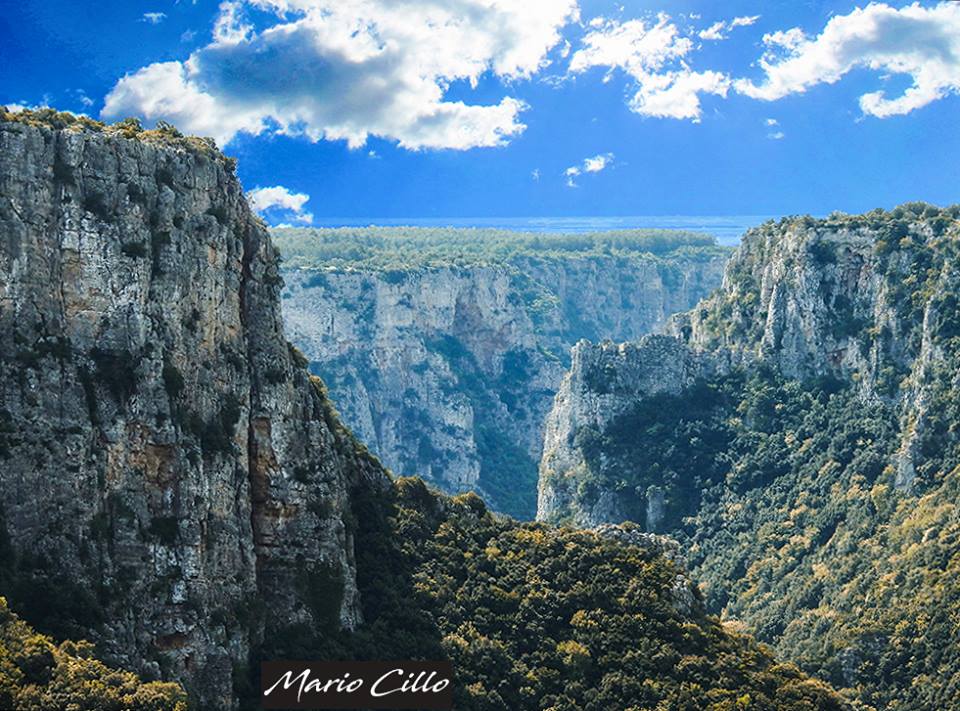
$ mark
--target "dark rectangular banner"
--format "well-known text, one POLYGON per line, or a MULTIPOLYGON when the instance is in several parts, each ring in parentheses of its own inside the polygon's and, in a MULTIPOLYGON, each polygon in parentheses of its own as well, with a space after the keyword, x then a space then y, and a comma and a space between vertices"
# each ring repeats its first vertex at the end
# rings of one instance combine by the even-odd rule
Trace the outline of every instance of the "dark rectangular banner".
POLYGON ((453 665, 447 661, 423 662, 404 661, 392 662, 338 662, 270 661, 261 663, 261 708, 266 709, 427 709, 450 710, 453 702, 453 665))

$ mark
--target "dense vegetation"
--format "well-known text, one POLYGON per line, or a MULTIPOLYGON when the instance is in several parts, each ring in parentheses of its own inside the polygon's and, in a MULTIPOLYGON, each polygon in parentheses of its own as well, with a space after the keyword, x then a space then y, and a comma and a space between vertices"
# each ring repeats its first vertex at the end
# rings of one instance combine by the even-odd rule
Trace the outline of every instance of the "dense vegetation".
POLYGON ((110 711, 187 711, 185 692, 177 684, 156 682, 144 683, 131 673, 108 668, 92 657, 92 645, 84 642, 64 642, 56 646, 50 638, 36 633, 8 609, 5 598, 0 597, 0 709, 14 709, 18 711, 51 711, 55 709, 110 711))
POLYGON ((408 227, 370 227, 366 228, 287 228, 271 230, 274 242, 280 250, 286 267, 310 269, 349 268, 391 272, 400 272, 416 268, 515 263, 526 258, 557 259, 611 257, 632 258, 639 256, 667 258, 700 256, 706 258, 729 251, 718 246, 714 237, 698 233, 668 230, 632 230, 579 234, 541 234, 492 229, 426 228, 408 227))
POLYGON ((25 109, 12 111, 0 104, 0 122, 4 121, 57 130, 67 130, 133 138, 149 143, 153 143, 182 148, 196 155, 222 162, 231 173, 236 167, 236 159, 221 154, 212 138, 204 137, 186 136, 172 125, 164 121, 158 121, 154 129, 145 129, 137 118, 128 118, 113 124, 108 124, 92 119, 87 116, 58 111, 51 108, 25 109))
POLYGON ((449 499, 434 494, 419 479, 401 479, 387 496, 359 496, 355 503, 359 579, 366 623, 358 632, 318 634, 316 630, 292 630, 275 638, 276 647, 262 651, 269 657, 288 655, 310 658, 449 658, 457 676, 455 707, 459 710, 542 709, 600 711, 615 709, 663 709, 696 711, 746 709, 839 709, 845 706, 825 685, 805 677, 790 665, 777 664, 765 650, 704 614, 697 594, 668 559, 647 548, 613 542, 594 533, 512 522, 492 515, 474 494, 449 499))
POLYGON ((643 522, 643 500, 652 485, 666 492, 666 517, 662 529, 682 540, 694 578, 702 583, 707 609, 742 623, 781 656, 820 676, 866 709, 960 709, 960 649, 956 640, 960 613, 960 391, 957 378, 960 371, 960 224, 960 209, 914 204, 857 217, 836 215, 824 221, 795 218, 761 228, 731 262, 725 289, 700 307, 698 317, 717 346, 750 350, 763 337, 767 316, 761 292, 764 265, 782 259, 789 287, 818 294, 824 306, 808 320, 807 342, 822 342, 833 360, 809 364, 809 376, 785 377, 779 367, 791 345, 775 342, 760 361, 700 382, 678 395, 646 396, 602 433, 584 431, 577 435, 588 464, 577 493, 588 500, 603 491, 620 491, 643 522), (864 293, 857 279, 876 273, 876 292, 864 293))

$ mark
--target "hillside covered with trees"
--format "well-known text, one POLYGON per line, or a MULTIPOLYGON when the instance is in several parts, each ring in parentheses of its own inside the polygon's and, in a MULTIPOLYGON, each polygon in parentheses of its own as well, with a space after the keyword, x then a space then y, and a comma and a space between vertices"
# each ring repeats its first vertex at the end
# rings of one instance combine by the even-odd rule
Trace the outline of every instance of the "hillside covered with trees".
POLYGON ((282 331, 279 263, 265 226, 251 211, 230 164, 206 142, 119 126, 107 127, 44 111, 0 121, 0 283, 0 393, 0 591, 7 602, 0 603, 0 707, 29 711, 236 709, 240 699, 257 704, 256 670, 259 659, 451 658, 458 670, 457 709, 687 708, 836 709, 844 706, 831 690, 710 617, 671 545, 629 529, 581 533, 494 516, 475 494, 453 499, 432 492, 419 480, 395 480, 341 423, 324 387, 282 331), (95 660, 97 655, 164 681, 147 683, 95 660), (83 249, 73 239, 83 224, 83 249))
POLYGON ((81 710, 114 711, 187 711, 187 695, 179 685, 165 682, 142 682, 135 674, 109 668, 93 657, 93 645, 83 642, 66 641, 56 644, 48 637, 37 633, 8 609, 6 599, 0 596, 0 708, 15 711, 81 710))
POLYGON ((557 259, 652 255, 664 258, 697 255, 707 258, 730 251, 718 246, 715 238, 709 235, 685 231, 644 229, 575 234, 530 233, 482 228, 369 227, 365 228, 274 228, 272 234, 288 268, 339 269, 347 268, 384 271, 407 271, 411 269, 500 265, 528 258, 557 259))
POLYGON ((698 589, 674 560, 677 553, 671 541, 659 541, 630 526, 601 533, 518 523, 492 514, 474 493, 448 498, 430 490, 420 479, 399 479, 385 496, 355 498, 359 580, 365 623, 355 634, 303 628, 288 629, 261 652, 268 658, 391 659, 451 659, 456 675, 455 707, 458 711, 518 709, 563 709, 589 711, 640 709, 827 711, 848 707, 829 687, 804 675, 794 666, 776 662, 769 651, 705 613, 698 589))
POLYGON ((636 521, 677 538, 704 592, 707 609, 742 624, 784 657, 826 680, 867 709, 940 709, 960 707, 960 669, 955 622, 960 614, 960 514, 956 507, 960 475, 960 329, 957 304, 960 291, 960 209, 913 204, 860 216, 834 215, 827 219, 791 218, 754 230, 728 265, 724 288, 672 325, 691 355, 685 378, 657 390, 658 365, 613 348, 584 351, 563 395, 578 413, 605 402, 609 419, 555 432, 556 449, 544 456, 541 518, 597 523, 605 517, 598 501, 611 495, 636 521))

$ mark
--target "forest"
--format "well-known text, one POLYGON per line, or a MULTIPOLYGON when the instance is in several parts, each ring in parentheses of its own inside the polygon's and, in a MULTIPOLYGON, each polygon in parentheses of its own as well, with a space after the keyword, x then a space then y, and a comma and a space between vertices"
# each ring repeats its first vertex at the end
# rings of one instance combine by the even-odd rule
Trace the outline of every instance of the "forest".
POLYGON ((569 234, 528 233, 480 228, 369 227, 365 228, 276 228, 272 230, 274 240, 283 255, 284 267, 307 269, 349 268, 376 271, 403 271, 413 268, 463 267, 514 262, 525 258, 556 259, 650 255, 658 257, 675 257, 697 255, 707 258, 728 251, 718 246, 714 236, 675 230, 629 230, 597 233, 569 234))
MULTIPOLYGON (((664 494, 663 520, 656 529, 680 540, 694 578, 700 581, 707 610, 748 628, 757 638, 868 709, 943 709, 960 707, 960 660, 955 642, 960 605, 960 513, 955 506, 960 483, 960 391, 960 324, 957 316, 960 210, 916 203, 860 216, 833 215, 826 219, 790 218, 754 230, 729 264, 724 287, 675 323, 686 338, 727 364, 676 392, 640 394, 600 432, 586 427, 571 434, 587 465, 566 483, 585 507, 613 491, 644 525, 644 501, 653 487, 664 494), (771 274, 783 271, 782 293, 771 290, 771 274)), ((613 383, 598 372, 587 387, 603 394, 613 383)))
MULTIPOLYGON (((461 711, 541 708, 568 711, 609 711, 613 709, 663 709, 695 711, 732 711, 739 708, 796 711, 846 709, 846 703, 823 683, 810 678, 792 665, 777 662, 767 649, 705 613, 699 590, 657 544, 629 543, 594 532, 518 523, 491 513, 475 493, 449 498, 431 490, 418 478, 400 478, 386 494, 354 498, 359 577, 366 624, 355 633, 292 627, 261 651, 262 658, 292 658, 302 654, 334 659, 451 659, 456 673, 455 708, 461 711)), ((253 661, 248 690, 260 688, 253 661)), ((620 535, 629 541, 640 529, 627 527, 620 535)), ((250 695, 245 708, 257 709, 250 695)))

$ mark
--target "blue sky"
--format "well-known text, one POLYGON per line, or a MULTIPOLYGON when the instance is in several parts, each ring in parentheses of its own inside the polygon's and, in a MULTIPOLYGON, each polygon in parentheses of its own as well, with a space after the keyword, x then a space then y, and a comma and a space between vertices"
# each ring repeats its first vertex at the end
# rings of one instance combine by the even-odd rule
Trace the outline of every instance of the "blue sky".
POLYGON ((239 176, 270 221, 306 224, 332 217, 822 214, 835 210, 856 212, 918 199, 946 205, 960 200, 960 3, 740 2, 607 2, 587 0, 241 0, 219 2, 162 0, 88 3, 28 0, 7 4, 0 18, 0 103, 29 106, 48 105, 113 120, 128 115, 170 120, 188 131, 215 136, 239 162, 239 176))

